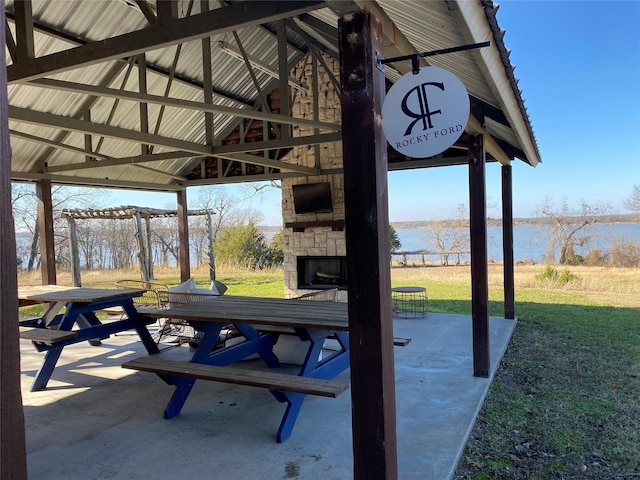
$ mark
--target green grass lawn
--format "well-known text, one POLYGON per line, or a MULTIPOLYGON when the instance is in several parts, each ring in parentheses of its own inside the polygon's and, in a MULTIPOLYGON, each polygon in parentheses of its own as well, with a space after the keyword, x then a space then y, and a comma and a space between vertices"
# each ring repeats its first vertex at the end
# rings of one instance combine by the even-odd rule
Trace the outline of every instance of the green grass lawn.
MULTIPOLYGON (((640 307, 611 307, 606 294, 597 302, 584 293, 555 289, 528 288, 516 290, 516 313, 518 324, 466 447, 454 478, 460 479, 640 479, 640 307)), ((430 312, 471 314, 470 286, 464 283, 402 279, 402 285, 427 286, 430 312)), ((490 288, 490 315, 502 316, 504 307, 501 288, 490 288)))

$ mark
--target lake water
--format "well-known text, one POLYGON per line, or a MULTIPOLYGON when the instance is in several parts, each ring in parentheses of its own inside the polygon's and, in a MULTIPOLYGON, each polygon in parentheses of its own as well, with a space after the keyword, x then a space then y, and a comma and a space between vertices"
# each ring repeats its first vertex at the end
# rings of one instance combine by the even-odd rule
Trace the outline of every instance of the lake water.
MULTIPOLYGON (((514 227, 514 261, 528 260, 541 261, 547 250, 549 242, 549 228, 542 226, 518 225, 514 227)), ((587 250, 598 248, 604 251, 609 250, 615 239, 628 241, 633 240, 640 242, 640 224, 599 224, 591 226, 591 230, 595 235, 587 250)), ((401 251, 434 250, 429 247, 428 233, 427 229, 402 229, 396 228, 396 232, 401 243, 401 251)), ((502 261, 503 257, 502 246, 502 227, 488 227, 487 236, 488 258, 497 261, 502 261)), ((468 257, 460 257, 466 261, 468 257)), ((437 258, 430 258, 430 260, 437 260, 437 258)), ((579 251, 576 253, 587 253, 579 251)))

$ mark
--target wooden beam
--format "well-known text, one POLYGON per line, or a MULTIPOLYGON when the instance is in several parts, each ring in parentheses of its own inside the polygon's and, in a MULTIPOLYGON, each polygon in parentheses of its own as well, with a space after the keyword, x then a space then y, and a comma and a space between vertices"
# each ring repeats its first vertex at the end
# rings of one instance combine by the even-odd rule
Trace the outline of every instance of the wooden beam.
POLYGON ((12 62, 16 62, 18 58, 17 46, 14 38, 11 32, 7 21, 5 19, 5 40, 7 49, 11 58, 12 62))
POLYGON ((93 95, 157 104, 198 111, 215 113, 243 118, 248 118, 270 122, 312 127, 332 131, 341 131, 340 125, 265 112, 249 109, 229 107, 202 102, 193 101, 150 94, 146 94, 124 90, 53 79, 39 79, 29 83, 38 87, 73 92, 81 92, 93 95))
POLYGON ((465 131, 473 135, 483 135, 486 151, 492 155, 497 161, 504 165, 509 165, 512 159, 502 148, 496 141, 473 115, 469 115, 469 119, 465 131))
MULTIPOLYGON (((88 150, 59 142, 55 140, 51 140, 46 138, 28 134, 17 130, 10 129, 10 135, 13 137, 21 138, 28 141, 51 146, 57 149, 63 150, 83 155, 87 155, 91 154, 92 157, 106 160, 110 158, 108 156, 96 153, 90 152, 88 150)), ((82 162, 77 165, 82 165, 86 168, 93 168, 93 165, 83 162, 82 162)), ((71 170, 74 168, 68 168, 65 164, 64 169, 71 170)))
POLYGON ((56 275, 55 253, 53 219, 53 214, 51 190, 51 181, 47 180, 41 180, 36 183, 37 209, 37 220, 39 225, 40 235, 40 244, 42 285, 50 285, 57 284, 56 275))
POLYGON ((51 114, 32 110, 9 106, 9 114, 11 119, 21 123, 41 125, 72 131, 97 134, 108 137, 140 143, 154 144, 191 152, 200 155, 211 155, 211 148, 205 145, 173 138, 139 132, 109 125, 96 124, 78 119, 51 114))
MULTIPOLYGON (((0 405, 0 478, 26 480, 27 474, 24 413, 21 393, 19 335, 18 322, 18 294, 15 231, 12 209, 10 176, 11 160, 11 152, 7 108, 8 103, 6 73, 6 56, 0 58, 0 273, 0 349, 0 370, 1 374, 0 405)), ((3 7, 0 14, 0 38, 4 37, 6 25, 3 7)))
POLYGON ((490 364, 489 353, 488 287, 486 197, 485 160, 484 139, 483 135, 470 135, 468 139, 469 171, 471 256, 472 310, 473 360, 474 376, 488 378, 490 364))
POLYGON ((174 20, 178 18, 178 5, 177 0, 164 0, 156 3, 157 15, 157 22, 163 24, 170 24, 174 20))
MULTIPOLYGON (((160 153, 119 158, 113 158, 103 155, 93 154, 103 160, 89 163, 79 162, 45 167, 44 171, 50 173, 61 172, 75 170, 84 170, 88 169, 109 167, 123 165, 134 165, 144 163, 148 163, 166 160, 170 160, 195 157, 192 152, 178 151, 160 153)), ((22 133, 18 132, 16 136, 23 137, 22 133)), ((68 150, 66 145, 60 149, 68 150)), ((35 137, 32 141, 38 141, 35 137)))
MULTIPOLYGON (((288 81, 289 76, 288 53, 287 45, 288 45, 285 20, 283 19, 278 21, 276 25, 278 44, 279 89, 280 101, 280 113, 286 117, 290 116, 291 107, 290 102, 289 84, 288 81)), ((281 139, 287 139, 291 137, 291 127, 282 125, 280 129, 281 139)))
POLYGON ((157 18, 155 13, 149 3, 145 0, 135 0, 138 7, 145 17, 149 23, 149 24, 153 24, 157 22, 157 18))
POLYGON ((35 58, 34 38, 32 6, 31 0, 19 0, 14 2, 16 34, 17 56, 17 62, 28 62, 35 58))
POLYGON ((269 150, 296 147, 299 146, 336 142, 342 140, 342 134, 338 132, 334 132, 315 135, 309 135, 296 137, 292 137, 288 139, 278 139, 217 146, 213 147, 211 154, 215 156, 221 156, 226 154, 264 150, 269 150))
MULTIPOLYGON (((113 67, 109 69, 99 83, 102 86, 110 85, 122 72, 127 66, 132 67, 132 63, 116 63, 113 67)), ((90 96, 83 101, 75 111, 74 118, 81 118, 87 110, 89 110, 100 100, 100 96, 90 96)), ((46 149, 42 154, 38 155, 38 156, 31 171, 41 170, 56 149, 51 147, 46 149)), ((67 131, 64 131, 57 134, 54 138, 54 142, 61 142, 65 141, 71 132, 67 131)), ((94 157, 98 158, 95 154, 94 157)))
POLYGON ((31 182, 46 181, 62 185, 72 185, 102 187, 107 187, 141 190, 169 192, 184 188, 188 182, 160 184, 156 182, 133 181, 95 177, 88 177, 68 175, 60 175, 38 172, 23 172, 11 171, 11 181, 27 181, 31 182))
MULTIPOLYGON (((137 56, 139 94, 143 95, 147 93, 147 78, 146 57, 143 53, 137 56)), ((148 104, 144 102, 139 102, 140 130, 143 134, 149 134, 148 104)), ((141 155, 145 155, 150 153, 148 144, 141 144, 141 155)))
MULTIPOLYGON (((87 42, 78 38, 74 38, 69 35, 34 22, 34 30, 47 36, 56 39, 61 40, 68 44, 77 46, 87 44, 87 42)), ((161 67, 153 65, 148 65, 149 70, 162 77, 172 77, 177 82, 183 85, 200 89, 203 87, 202 83, 183 75, 177 74, 172 75, 171 72, 161 67)), ((219 98, 247 108, 252 108, 253 106, 246 103, 243 99, 228 92, 214 88, 213 93, 219 98)), ((115 63, 114 67, 125 65, 129 63, 129 58, 121 58, 115 63)), ((7 18, 15 21, 13 14, 7 14, 7 18)), ((186 15, 190 15, 190 10, 188 10, 186 15)), ((182 45, 178 45, 178 51, 182 45)))
POLYGON ((382 25, 368 12, 354 12, 339 19, 341 98, 343 133, 344 184, 350 340, 353 450, 354 451, 354 480, 397 480, 397 452, 395 386, 391 297, 386 142, 380 123, 382 103, 385 93, 385 76, 376 66, 376 53, 382 50, 382 25))
POLYGON ((177 192, 177 216, 178 224, 179 246, 179 254, 180 274, 181 282, 187 281, 190 277, 190 255, 189 244, 188 221, 187 194, 186 188, 177 192))
MULTIPOLYGON (((212 86, 212 70, 211 57, 212 53, 210 37, 206 37, 201 40, 203 87, 203 99, 205 104, 209 105, 213 105, 212 86)), ((212 112, 204 112, 205 136, 205 144, 213 146, 214 142, 214 118, 212 112)), ((210 8, 208 0, 200 0, 201 11, 206 11, 210 8)))
POLYGON ((291 0, 284 2, 248 1, 235 3, 224 7, 183 18, 156 23, 143 29, 33 59, 28 62, 20 62, 7 67, 8 83, 22 82, 85 66, 92 65, 194 40, 277 20, 324 7, 324 1, 316 0, 291 0))
POLYGON ((504 288, 504 316, 508 319, 515 319, 515 313, 514 261, 513 236, 513 200, 512 169, 511 165, 504 165, 501 167, 502 179, 502 222, 503 244, 503 266, 504 288))

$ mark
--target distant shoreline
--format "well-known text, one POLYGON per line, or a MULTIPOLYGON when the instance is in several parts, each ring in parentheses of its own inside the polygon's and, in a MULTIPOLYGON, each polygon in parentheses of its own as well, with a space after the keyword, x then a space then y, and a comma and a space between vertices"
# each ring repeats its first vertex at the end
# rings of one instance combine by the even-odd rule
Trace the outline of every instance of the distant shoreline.
MULTIPOLYGON (((395 221, 389 223, 395 229, 419 229, 442 223, 449 223, 457 219, 444 219, 442 220, 427 220, 405 221, 395 221)), ((636 214, 616 214, 614 215, 607 215, 601 216, 597 224, 640 224, 640 216, 636 214)), ((517 217, 513 219, 514 226, 538 226, 549 225, 552 220, 544 217, 517 217)), ((277 232, 285 227, 276 225, 259 226, 265 232, 277 232)), ((487 225, 493 227, 498 227, 502 226, 502 222, 501 218, 493 218, 491 217, 487 219, 487 225)))
MULTIPOLYGON (((389 222, 394 229, 415 229, 426 228, 432 225, 437 225, 443 223, 449 223, 456 220, 452 219, 445 219, 443 220, 431 220, 409 221, 389 222)), ((600 217, 596 224, 640 224, 640 216, 633 214, 617 214, 615 215, 605 215, 600 217)), ((536 226, 549 225, 553 220, 545 217, 519 217, 513 219, 514 226, 536 226)), ((502 218, 490 218, 487 219, 487 226, 498 227, 502 226, 502 218)))

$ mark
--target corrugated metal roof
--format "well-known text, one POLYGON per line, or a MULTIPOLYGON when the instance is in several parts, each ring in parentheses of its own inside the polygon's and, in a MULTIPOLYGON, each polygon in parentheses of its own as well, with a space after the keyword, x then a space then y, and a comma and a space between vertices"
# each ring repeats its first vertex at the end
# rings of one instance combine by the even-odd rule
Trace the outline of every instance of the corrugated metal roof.
MULTIPOLYGON (((378 4, 418 52, 466 44, 476 33, 464 22, 482 22, 492 41, 498 64, 490 64, 490 58, 470 51, 429 58, 429 63, 451 70, 461 79, 472 96, 504 113, 509 120, 509 126, 490 119, 484 125, 490 133, 512 145, 524 160, 534 165, 540 159, 532 129, 497 24, 493 4, 487 1, 459 2, 454 1, 380 0, 378 4), (500 91, 493 75, 507 77, 510 92, 500 91), (484 19, 478 16, 478 11, 484 11, 484 19)), ((146 28, 150 24, 139 8, 124 0, 33 0, 34 40, 37 57, 146 28)), ((98 125, 111 125, 132 132, 140 131, 140 107, 137 101, 38 87, 26 82, 9 84, 9 105, 28 111, 55 114, 62 120, 60 125, 36 125, 10 119, 10 128, 25 134, 60 142, 83 150, 86 136, 81 132, 72 132, 63 137, 64 118, 84 118, 80 106, 90 105, 91 121, 98 125)), ((217 46, 220 40, 236 46, 233 33, 229 31, 211 36, 213 103, 227 107, 251 109, 260 103, 260 97, 243 61, 226 54, 217 46)), ((183 158, 156 161, 142 168, 132 165, 56 172, 60 181, 73 182, 73 177, 81 178, 83 183, 110 184, 126 181, 160 189, 173 187, 178 176, 187 174, 199 161, 196 155, 190 160, 183 158), (155 173, 147 167, 165 173, 155 173)), ((46 168, 85 162, 85 155, 65 149, 55 149, 14 134, 11 139, 13 151, 12 171, 35 180, 46 168)), ((88 85, 138 92, 138 68, 129 66, 126 59, 108 61, 55 74, 47 77, 88 85), (113 69, 119 70, 109 82, 104 81, 113 69)), ((194 110, 148 103, 149 132, 154 133, 161 110, 163 114, 157 135, 205 145, 204 113, 194 110)), ((203 102, 202 41, 194 40, 181 45, 169 94, 171 98, 203 102)), ((278 70, 278 47, 274 22, 262 26, 238 28, 236 32, 247 54, 278 70)), ((148 95, 164 96, 178 46, 150 49, 146 54, 148 95)), ((100 141, 100 154, 115 159, 141 155, 140 141, 102 137, 94 131, 91 135, 94 150, 100 141)), ((338 16, 331 7, 309 13, 329 27, 323 34, 303 21, 305 34, 314 36, 320 47, 337 43, 331 32, 337 27, 338 16)), ((288 64, 292 65, 301 59, 307 48, 301 36, 289 28, 286 36, 292 44, 288 51, 288 64)), ((215 113, 213 117, 214 134, 217 139, 229 133, 239 121, 236 117, 215 113)), ((268 93, 278 85, 278 80, 258 69, 253 69, 260 88, 268 93)), ((7 0, 5 6, 11 32, 15 39, 14 0, 7 0)), ((185 17, 190 8, 190 1, 183 0, 178 3, 179 17, 185 17)), ((192 4, 191 14, 199 14, 200 2, 192 4)), ((170 151, 169 147, 155 146, 154 153, 170 151)), ((397 77, 390 66, 387 75, 393 82, 397 77)), ((7 65, 13 64, 6 48, 7 65)), ((331 47, 327 53, 334 55, 337 50, 331 47)), ((147 2, 154 10, 156 2, 147 2)))

